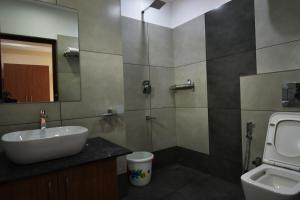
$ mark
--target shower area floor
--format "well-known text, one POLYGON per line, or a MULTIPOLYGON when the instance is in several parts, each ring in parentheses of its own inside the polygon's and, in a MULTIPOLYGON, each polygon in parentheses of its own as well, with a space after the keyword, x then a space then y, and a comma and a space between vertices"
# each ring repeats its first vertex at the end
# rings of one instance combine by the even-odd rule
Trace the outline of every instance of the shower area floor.
POLYGON ((203 173, 196 170, 179 165, 176 164, 159 169, 154 171, 152 178, 152 182, 148 185, 144 187, 139 187, 129 186, 128 196, 121 200, 244 200, 242 190, 240 186, 223 180, 219 178, 203 173))

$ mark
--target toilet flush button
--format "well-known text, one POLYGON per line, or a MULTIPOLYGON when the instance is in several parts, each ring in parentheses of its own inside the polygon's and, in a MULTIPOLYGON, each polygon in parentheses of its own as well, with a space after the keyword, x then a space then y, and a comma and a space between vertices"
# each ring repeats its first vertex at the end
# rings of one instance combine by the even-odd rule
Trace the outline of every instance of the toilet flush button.
POLYGON ((270 146, 274 145, 270 142, 265 143, 269 146, 270 146))

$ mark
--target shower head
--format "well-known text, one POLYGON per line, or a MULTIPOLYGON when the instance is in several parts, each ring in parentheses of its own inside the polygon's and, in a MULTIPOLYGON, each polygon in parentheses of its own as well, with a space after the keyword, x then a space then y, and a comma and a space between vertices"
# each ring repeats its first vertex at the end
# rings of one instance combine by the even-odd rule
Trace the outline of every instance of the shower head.
POLYGON ((142 11, 142 14, 144 14, 146 10, 148 10, 151 6, 151 8, 160 9, 164 6, 166 2, 165 2, 161 0, 156 0, 152 2, 152 4, 142 11))
POLYGON ((160 0, 156 0, 149 6, 156 9, 159 9, 164 6, 166 2, 160 0))

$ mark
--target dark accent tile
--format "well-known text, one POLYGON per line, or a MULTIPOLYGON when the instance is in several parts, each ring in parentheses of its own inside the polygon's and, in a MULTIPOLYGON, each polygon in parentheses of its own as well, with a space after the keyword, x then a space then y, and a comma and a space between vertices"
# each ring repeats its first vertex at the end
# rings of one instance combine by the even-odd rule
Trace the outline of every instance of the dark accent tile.
POLYGON ((199 180, 197 180, 193 181, 174 193, 167 197, 166 200, 243 200, 244 198, 243 193, 240 187, 236 185, 235 185, 214 177, 210 177, 204 180, 197 181, 199 180))
POLYGON ((214 58, 232 54, 251 50, 255 50, 255 31, 254 8, 254 0, 234 0, 227 3, 220 8, 209 12, 205 14, 206 36, 206 51, 208 60, 214 58))
POLYGON ((154 172, 152 182, 148 185, 143 187, 139 187, 129 186, 129 195, 122 200, 125 200, 170 200, 205 200, 243 200, 243 194, 240 185, 234 184, 231 183, 193 169, 179 165, 173 165, 166 167, 162 168, 154 172))
POLYGON ((248 75, 256 73, 256 51, 251 51, 249 52, 243 53, 220 58, 207 61, 207 76, 208 108, 231 108, 240 109, 240 76, 248 75))
POLYGON ((189 167, 194 169, 199 170, 206 173, 210 173, 209 170, 210 166, 209 159, 210 156, 209 155, 198 152, 184 148, 180 147, 178 147, 178 160, 177 158, 178 163, 184 166, 189 167))
POLYGON ((242 174, 242 162, 240 161, 235 161, 220 157, 216 156, 210 156, 209 163, 210 168, 209 169, 210 174, 214 176, 218 177, 224 180, 229 181, 236 184, 240 184, 240 178, 242 174))
POLYGON ((122 174, 118 175, 118 193, 119 199, 126 197, 128 194, 128 177, 127 173, 122 174))
POLYGON ((237 162, 241 162, 242 158, 241 134, 241 117, 240 110, 230 110, 212 109, 208 109, 209 120, 210 142, 210 155, 219 157, 237 162))
POLYGON ((154 170, 159 169, 163 167, 165 167, 172 164, 176 163, 178 155, 178 147, 173 147, 162 150, 153 152, 154 153, 153 168, 154 170))
POLYGON ((223 159, 225 158, 209 155, 208 155, 187 149, 179 147, 178 150, 178 163, 181 165, 206 173, 210 174, 214 176, 218 177, 236 184, 240 184, 240 177, 242 173, 242 164, 240 161, 236 162, 231 160, 223 159))

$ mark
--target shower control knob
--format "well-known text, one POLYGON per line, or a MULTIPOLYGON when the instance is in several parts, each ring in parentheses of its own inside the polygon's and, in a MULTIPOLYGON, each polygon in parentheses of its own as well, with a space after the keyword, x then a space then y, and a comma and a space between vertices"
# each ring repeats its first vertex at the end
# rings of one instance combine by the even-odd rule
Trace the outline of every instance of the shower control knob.
POLYGON ((146 119, 147 121, 157 119, 154 117, 150 116, 146 116, 146 119))

